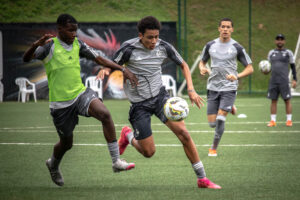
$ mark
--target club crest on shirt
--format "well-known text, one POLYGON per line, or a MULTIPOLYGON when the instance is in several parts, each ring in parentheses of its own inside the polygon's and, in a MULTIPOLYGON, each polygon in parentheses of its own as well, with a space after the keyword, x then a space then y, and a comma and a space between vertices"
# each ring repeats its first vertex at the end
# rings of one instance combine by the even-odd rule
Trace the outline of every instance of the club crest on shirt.
POLYGON ((158 57, 162 56, 163 52, 159 50, 156 51, 156 56, 160 56, 158 57))
POLYGON ((230 47, 227 52, 229 53, 227 54, 232 54, 233 52, 233 51, 230 47))

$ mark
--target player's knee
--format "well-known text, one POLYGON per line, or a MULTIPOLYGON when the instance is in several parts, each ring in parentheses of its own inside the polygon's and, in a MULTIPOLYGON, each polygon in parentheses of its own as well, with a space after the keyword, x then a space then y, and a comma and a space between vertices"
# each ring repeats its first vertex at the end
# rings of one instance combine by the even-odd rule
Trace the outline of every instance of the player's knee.
POLYGON ((66 151, 70 150, 73 146, 73 143, 68 143, 70 144, 66 144, 64 147, 66 151))
POLYGON ((67 151, 71 149, 73 145, 73 137, 66 137, 68 138, 61 139, 61 141, 60 142, 64 150, 67 151))
POLYGON ((153 150, 144 150, 143 155, 145 158, 151 158, 155 153, 155 149, 153 150))
POLYGON ((212 128, 215 128, 216 126, 216 122, 209 122, 209 126, 212 128))

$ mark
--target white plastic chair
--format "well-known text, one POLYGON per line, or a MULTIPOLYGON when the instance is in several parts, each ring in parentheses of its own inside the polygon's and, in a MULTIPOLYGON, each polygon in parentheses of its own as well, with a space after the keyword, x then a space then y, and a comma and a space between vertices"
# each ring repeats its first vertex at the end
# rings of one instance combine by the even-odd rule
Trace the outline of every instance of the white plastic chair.
POLYGON ((90 76, 86 78, 85 85, 87 87, 89 87, 98 93, 98 97, 102 99, 103 98, 102 85, 102 80, 98 79, 99 80, 96 80, 96 76, 90 76))
POLYGON ((168 75, 162 75, 162 83, 165 87, 168 92, 171 91, 172 95, 175 97, 177 94, 176 86, 176 82, 172 76, 168 75))
POLYGON ((23 104, 24 103, 27 101, 29 101, 29 96, 32 92, 34 99, 34 101, 37 102, 36 97, 36 91, 35 84, 31 82, 26 78, 22 77, 20 77, 16 79, 15 82, 19 87, 18 97, 18 101, 20 101, 20 96, 23 104))

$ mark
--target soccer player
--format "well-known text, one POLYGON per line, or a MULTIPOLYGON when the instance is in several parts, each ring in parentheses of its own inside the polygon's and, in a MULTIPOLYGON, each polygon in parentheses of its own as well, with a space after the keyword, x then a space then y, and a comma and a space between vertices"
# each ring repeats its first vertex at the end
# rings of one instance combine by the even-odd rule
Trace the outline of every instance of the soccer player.
POLYGON ((75 18, 68 14, 61 14, 57 20, 57 25, 58 35, 46 34, 32 44, 30 48, 25 53, 23 57, 24 62, 28 62, 33 59, 38 59, 43 61, 48 79, 50 110, 56 128, 59 136, 59 141, 54 147, 52 157, 45 162, 48 168, 53 182, 59 186, 63 186, 64 182, 62 175, 59 168, 59 165, 66 151, 72 148, 73 142, 73 131, 78 122, 78 114, 87 117, 91 116, 102 122, 103 130, 105 138, 108 144, 108 148, 113 162, 112 167, 114 172, 117 172, 134 168, 134 163, 128 163, 120 158, 119 150, 113 121, 109 111, 98 97, 97 93, 83 85, 80 75, 80 70, 79 57, 82 56, 87 58, 93 60, 100 65, 123 71, 123 75, 130 80, 132 85, 137 85, 137 78, 127 69, 98 55, 87 45, 76 37, 76 33, 78 28, 78 24, 75 18))
POLYGON ((236 113, 235 112, 234 102, 236 97, 238 86, 238 79, 250 75, 253 71, 252 62, 250 58, 243 47, 231 37, 233 30, 233 24, 232 20, 228 18, 220 20, 218 29, 219 33, 219 38, 212 40, 205 45, 202 54, 202 58, 199 64, 200 74, 204 76, 207 72, 209 75, 207 82, 207 116, 209 125, 211 128, 215 128, 215 133, 212 146, 209 150, 208 156, 217 156, 217 148, 225 129, 225 123, 228 112, 236 113), (244 70, 239 74, 237 70, 237 59, 245 66, 244 70), (206 64, 211 57, 211 70, 206 67, 206 64))
MULTIPOLYGON (((160 22, 154 16, 148 16, 141 19, 138 23, 137 27, 139 32, 137 37, 124 42, 114 56, 114 61, 121 65, 126 64, 127 68, 137 76, 139 84, 136 88, 131 88, 132 84, 125 79, 124 86, 125 93, 131 103, 129 114, 129 120, 132 126, 133 130, 126 126, 122 129, 119 141, 120 154, 123 154, 126 148, 129 143, 140 153, 145 157, 149 158, 153 156, 155 152, 155 146, 151 126, 151 116, 154 114, 176 135, 181 142, 184 150, 197 176, 197 183, 199 188, 205 188, 220 189, 221 187, 215 184, 206 177, 204 168, 198 154, 197 149, 183 121, 176 122, 168 120, 164 114, 163 109, 165 103, 169 97, 168 93, 162 85, 161 70, 162 65, 165 59, 169 58, 179 65, 187 82, 188 95, 192 103, 197 105, 200 108, 203 104, 203 99, 195 92, 190 74, 189 67, 172 45, 159 38, 161 26, 160 22)), ((98 75, 102 78, 111 71, 108 69, 100 71, 98 75)))
POLYGON ((282 34, 278 34, 275 38, 276 49, 269 51, 268 55, 268 59, 271 64, 271 78, 269 82, 268 93, 267 97, 271 100, 271 104, 270 108, 271 112, 271 120, 267 126, 272 127, 276 126, 277 104, 279 93, 283 99, 285 103, 286 113, 286 126, 291 127, 292 125, 292 107, 290 99, 291 99, 291 94, 288 75, 289 75, 289 70, 288 65, 290 65, 292 72, 293 78, 291 86, 294 88, 296 87, 297 81, 295 63, 292 51, 288 49, 284 48, 285 42, 285 36, 282 34))

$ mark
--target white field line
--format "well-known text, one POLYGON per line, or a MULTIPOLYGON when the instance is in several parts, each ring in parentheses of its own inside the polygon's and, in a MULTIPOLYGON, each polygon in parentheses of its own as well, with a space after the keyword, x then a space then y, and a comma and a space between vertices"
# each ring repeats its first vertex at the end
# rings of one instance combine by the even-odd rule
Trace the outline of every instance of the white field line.
MULTIPOLYGON (((249 131, 251 130, 237 131, 233 131, 227 130, 224 132, 229 133, 237 133, 241 134, 252 133, 300 133, 300 130, 293 130, 287 131, 283 130, 279 131, 272 130, 268 131, 261 130, 257 130, 249 131)), ((0 133, 56 133, 56 130, 54 129, 52 130, 0 130, 0 133)), ((85 130, 79 131, 81 130, 75 130, 74 133, 102 133, 102 130, 85 130)), ((213 128, 212 130, 189 130, 189 133, 214 133, 214 132, 213 128)), ((152 130, 153 133, 173 133, 169 130, 152 130)), ((116 130, 117 133, 121 132, 121 130, 116 130)))
MULTIPOLYGON (((300 147, 300 144, 223 144, 218 146, 229 147, 300 147)), ((33 146, 52 146, 56 144, 52 143, 15 143, 11 142, 13 143, 0 143, 0 145, 15 145, 26 146, 24 145, 33 146)), ((161 147, 182 147, 182 145, 180 144, 157 144, 154 146, 161 147)), ((108 144, 103 144, 99 143, 101 144, 72 144, 75 146, 100 146, 106 147, 107 145, 108 144)), ((210 144, 204 144, 202 145, 197 145, 195 146, 202 147, 209 147, 212 145, 210 144)))
MULTIPOLYGON (((16 130, 21 129, 19 130, 30 129, 55 129, 54 125, 52 126, 43 126, 19 127, 12 127, 14 128, 8 127, 0 127, 0 133, 1 131, 2 130, 16 130)), ((256 121, 254 122, 226 122, 226 124, 238 124, 242 125, 243 124, 247 125, 252 124, 267 124, 268 122, 269 121, 264 122, 260 121, 256 121)), ((195 123, 191 122, 190 123, 186 123, 184 124, 188 126, 203 125, 207 125, 208 127, 208 123, 207 122, 203 122, 195 123)), ((102 127, 102 125, 100 124, 98 125, 78 125, 75 127, 102 127)), ((115 127, 120 127, 127 126, 130 124, 128 123, 126 124, 115 124, 115 127)), ((162 123, 152 123, 151 126, 166 126, 162 123)), ((283 121, 278 121, 275 123, 279 124, 283 124, 287 122, 283 121)), ((299 124, 300 122, 300 121, 293 121, 293 124, 299 124)))

